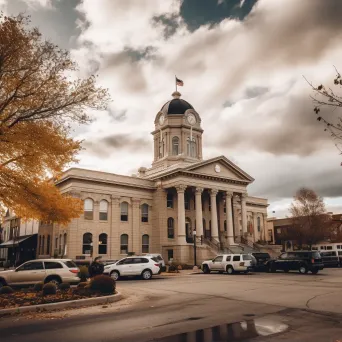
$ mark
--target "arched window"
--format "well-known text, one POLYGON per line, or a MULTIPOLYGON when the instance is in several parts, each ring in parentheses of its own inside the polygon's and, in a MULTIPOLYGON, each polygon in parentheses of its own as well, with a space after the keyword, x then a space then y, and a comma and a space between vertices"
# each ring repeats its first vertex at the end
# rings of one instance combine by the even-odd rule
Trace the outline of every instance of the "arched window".
POLYGON ((92 234, 90 233, 85 233, 83 236, 83 249, 82 253, 84 254, 91 255, 92 249, 92 234))
POLYGON ((194 158, 197 156, 197 147, 196 140, 193 136, 192 139, 192 141, 190 137, 188 137, 187 140, 187 155, 194 158))
POLYGON ((47 253, 45 254, 50 255, 50 250, 51 238, 49 234, 47 237, 47 253))
POLYGON ((184 197, 185 209, 186 210, 190 210, 190 197, 188 193, 185 193, 184 197))
POLYGON ((257 227, 259 233, 261 230, 261 221, 260 217, 257 217, 257 227))
POLYGON ((148 212, 149 208, 148 203, 147 205, 146 203, 141 206, 141 222, 148 222, 148 212))
POLYGON ((225 214, 226 212, 226 201, 224 198, 223 202, 223 206, 225 207, 223 207, 224 211, 225 214))
POLYGON ((173 208, 173 195, 172 193, 168 193, 167 196, 167 208, 173 208))
POLYGON ((128 235, 126 234, 122 234, 120 238, 120 254, 128 254, 128 235))
POLYGON ((42 239, 42 252, 41 250, 42 255, 45 255, 45 236, 43 236, 42 239))
POLYGON ((174 219, 171 217, 169 217, 167 221, 168 234, 168 238, 171 239, 175 238, 174 237, 174 219))
POLYGON ((227 223, 225 219, 224 224, 224 231, 227 232, 227 223))
POLYGON ((126 221, 124 222, 128 221, 128 203, 126 202, 122 202, 121 205, 121 221, 126 221))
POLYGON ((93 218, 93 210, 94 204, 92 199, 88 198, 84 200, 84 218, 88 220, 92 220, 93 218))
POLYGON ((107 234, 103 233, 99 235, 99 239, 98 254, 107 254, 107 234))
POLYGON ((62 234, 60 234, 59 237, 59 255, 63 254, 62 253, 62 234))
POLYGON ((63 244, 63 256, 67 255, 67 233, 64 233, 63 244))
POLYGON ((107 221, 108 219, 108 202, 106 200, 102 200, 100 201, 99 210, 99 220, 103 221, 107 221))
POLYGON ((179 155, 179 138, 175 136, 175 137, 172 138, 172 155, 176 156, 179 155))
POLYGON ((142 236, 142 253, 149 253, 149 235, 145 234, 143 235, 142 236))

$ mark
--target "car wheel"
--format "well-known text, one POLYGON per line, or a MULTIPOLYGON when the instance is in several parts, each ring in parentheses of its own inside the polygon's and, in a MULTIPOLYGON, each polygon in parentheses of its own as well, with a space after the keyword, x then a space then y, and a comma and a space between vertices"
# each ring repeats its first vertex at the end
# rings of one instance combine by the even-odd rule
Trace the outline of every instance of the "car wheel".
POLYGON ((118 280, 120 276, 119 272, 115 271, 112 271, 110 274, 111 278, 113 278, 116 282, 118 280))
POLYGON ((208 265, 203 265, 203 273, 208 274, 210 273, 210 269, 209 269, 208 265))
POLYGON ((141 273, 143 274, 141 275, 143 280, 150 280, 152 277, 152 272, 149 270, 145 270, 141 273))
POLYGON ((312 275, 313 274, 316 274, 320 271, 317 269, 313 269, 315 270, 311 270, 312 275))
POLYGON ((230 275, 234 273, 234 270, 232 266, 228 266, 227 269, 227 274, 230 275))
POLYGON ((57 278, 58 277, 54 277, 52 278, 48 278, 46 282, 47 283, 52 283, 56 286, 58 287, 61 283, 61 279, 57 278))
POLYGON ((306 274, 308 271, 307 267, 304 265, 300 265, 299 270, 300 273, 302 274, 306 274))

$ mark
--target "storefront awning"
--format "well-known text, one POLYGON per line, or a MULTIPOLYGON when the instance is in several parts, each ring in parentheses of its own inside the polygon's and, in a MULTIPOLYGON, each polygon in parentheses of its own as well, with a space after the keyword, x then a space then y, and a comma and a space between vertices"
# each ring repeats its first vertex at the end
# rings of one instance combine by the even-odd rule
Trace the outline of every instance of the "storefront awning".
POLYGON ((0 243, 0 248, 10 248, 14 246, 17 246, 24 241, 34 236, 35 235, 30 235, 28 236, 20 237, 14 240, 10 240, 5 242, 1 244, 0 243))

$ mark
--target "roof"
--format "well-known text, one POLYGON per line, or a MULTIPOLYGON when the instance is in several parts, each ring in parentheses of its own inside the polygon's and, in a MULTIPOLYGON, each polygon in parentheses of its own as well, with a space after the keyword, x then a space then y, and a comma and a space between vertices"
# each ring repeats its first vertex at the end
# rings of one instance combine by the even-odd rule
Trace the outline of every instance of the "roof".
POLYGON ((0 248, 8 248, 13 246, 17 246, 24 241, 32 237, 37 234, 34 234, 32 235, 20 237, 18 239, 12 240, 14 239, 5 242, 1 244, 0 243, 0 248))
POLYGON ((175 98, 170 101, 167 102, 162 106, 161 111, 162 112, 165 114, 177 114, 182 115, 189 109, 194 109, 192 105, 183 99, 175 98))

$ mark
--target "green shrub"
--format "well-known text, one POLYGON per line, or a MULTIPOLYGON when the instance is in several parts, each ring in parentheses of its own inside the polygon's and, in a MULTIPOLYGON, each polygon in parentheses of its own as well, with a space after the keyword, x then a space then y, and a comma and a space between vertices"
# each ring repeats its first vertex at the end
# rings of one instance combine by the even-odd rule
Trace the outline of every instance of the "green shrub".
POLYGON ((113 294, 115 291, 116 286, 115 281, 114 279, 109 276, 105 275, 99 275, 94 277, 90 283, 90 289, 95 292, 98 292, 104 294, 113 294))
POLYGON ((33 289, 35 292, 39 292, 43 290, 44 283, 42 282, 38 282, 40 283, 36 283, 33 288, 33 289))
POLYGON ((0 288, 0 294, 10 294, 14 293, 14 290, 9 286, 4 286, 0 288))
POLYGON ((57 291, 57 288, 55 284, 51 283, 48 283, 43 286, 43 293, 44 297, 46 295, 55 295, 57 291))
POLYGON ((62 291, 66 291, 70 289, 70 284, 68 283, 62 283, 59 285, 59 289, 62 291))
POLYGON ((81 282, 86 282, 89 277, 88 267, 86 266, 81 266, 79 271, 78 276, 81 280, 81 282))

